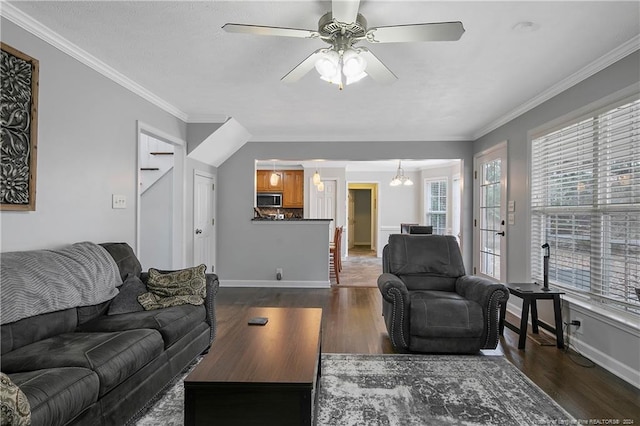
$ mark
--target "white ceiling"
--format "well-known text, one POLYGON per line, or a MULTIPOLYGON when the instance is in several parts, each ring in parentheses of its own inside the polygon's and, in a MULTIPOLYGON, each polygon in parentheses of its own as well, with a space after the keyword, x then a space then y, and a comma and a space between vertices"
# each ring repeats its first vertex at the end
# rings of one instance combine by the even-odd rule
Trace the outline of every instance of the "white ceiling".
POLYGON ((341 91, 319 79, 314 69, 296 84, 281 83, 279 79, 316 49, 327 45, 323 41, 226 33, 221 28, 226 22, 317 29, 317 19, 332 8, 329 1, 232 1, 138 1, 51 1, 39 2, 19 1, 10 3, 64 39, 84 51, 79 56, 92 56, 154 95, 162 105, 188 121, 224 121, 223 117, 233 117, 252 134, 252 141, 337 141, 472 140, 554 94, 558 89, 585 77, 584 69, 595 70, 616 52, 637 50, 640 31, 640 2, 476 1, 391 1, 361 0, 360 10, 370 27, 441 21, 462 21, 466 31, 458 42, 371 44, 361 41, 399 77, 398 81, 386 87, 368 78, 341 91), (515 28, 519 22, 534 22, 537 31, 523 31, 515 28))

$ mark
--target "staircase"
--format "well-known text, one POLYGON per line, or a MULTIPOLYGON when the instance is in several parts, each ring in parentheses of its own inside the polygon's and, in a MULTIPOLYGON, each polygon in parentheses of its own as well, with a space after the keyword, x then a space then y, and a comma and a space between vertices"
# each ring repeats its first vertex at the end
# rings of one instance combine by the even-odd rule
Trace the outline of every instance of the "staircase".
POLYGON ((143 133, 141 137, 139 149, 140 181, 140 194, 143 194, 168 172, 174 168, 174 146, 143 133))

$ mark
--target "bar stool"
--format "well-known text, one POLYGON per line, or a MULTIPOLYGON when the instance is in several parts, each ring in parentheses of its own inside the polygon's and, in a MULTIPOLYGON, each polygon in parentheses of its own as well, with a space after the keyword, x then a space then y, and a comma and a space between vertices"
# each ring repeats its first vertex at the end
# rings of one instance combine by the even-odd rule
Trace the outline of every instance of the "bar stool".
POLYGON ((329 252, 329 260, 330 278, 334 276, 337 284, 340 284, 339 274, 342 269, 341 260, 341 243, 343 227, 341 226, 335 228, 333 241, 330 243, 329 252))

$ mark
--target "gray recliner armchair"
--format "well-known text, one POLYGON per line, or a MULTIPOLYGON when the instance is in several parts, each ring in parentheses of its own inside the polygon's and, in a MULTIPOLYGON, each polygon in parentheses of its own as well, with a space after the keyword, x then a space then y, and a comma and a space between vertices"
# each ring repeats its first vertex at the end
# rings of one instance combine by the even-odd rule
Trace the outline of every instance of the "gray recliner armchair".
POLYGON ((466 275, 459 247, 454 236, 393 234, 383 251, 383 274, 379 276, 378 283, 383 299, 383 315, 391 342, 397 352, 457 353, 476 353, 481 349, 496 349, 498 341, 499 306, 507 301, 509 293, 505 286, 480 277, 466 275))

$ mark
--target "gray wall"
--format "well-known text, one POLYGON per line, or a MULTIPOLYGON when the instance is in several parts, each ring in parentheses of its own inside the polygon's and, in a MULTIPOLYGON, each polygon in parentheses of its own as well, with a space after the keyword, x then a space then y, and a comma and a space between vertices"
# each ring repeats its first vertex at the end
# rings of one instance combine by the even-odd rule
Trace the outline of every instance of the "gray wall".
POLYGON ((8 21, 2 18, 2 41, 39 60, 40 68, 38 118, 37 203, 35 212, 18 212, 2 211, 1 216, 1 251, 8 251, 55 247, 78 241, 125 241, 135 248, 137 129, 137 119, 184 140, 186 127, 183 122, 8 21), (111 209, 111 194, 126 195, 127 208, 119 210, 111 209))
POLYGON ((141 231, 140 252, 138 256, 144 270, 152 267, 162 269, 171 269, 173 265, 173 251, 174 247, 173 236, 173 170, 170 170, 150 187, 141 195, 141 206, 140 221, 141 231))
MULTIPOLYGON (((255 173, 255 160, 274 158, 282 160, 322 159, 333 160, 375 160, 401 158, 434 159, 460 158, 464 161, 464 178, 470 182, 472 174, 472 143, 465 141, 449 142, 400 142, 388 143, 374 142, 365 144, 357 142, 333 143, 276 143, 263 142, 246 144, 217 169, 219 191, 218 216, 218 271, 222 284, 227 280, 235 281, 246 280, 254 281, 273 280, 274 270, 279 265, 285 268, 285 279, 316 282, 327 276, 327 262, 322 263, 318 256, 326 256, 326 244, 320 251, 311 253, 306 249, 305 241, 298 236, 299 228, 278 224, 278 231, 273 231, 269 224, 257 225, 250 221, 253 216, 255 173), (300 244, 295 250, 292 245, 295 241, 300 244), (269 246, 266 241, 278 242, 269 246)), ((472 193, 470 185, 465 185, 463 203, 472 204, 472 193)), ((338 198, 346 199, 346 183, 340 177, 338 198)), ((470 210, 466 214, 464 233, 471 236, 471 219, 470 210)), ((463 249, 465 261, 471 262, 470 246, 463 249)), ((338 213, 337 225, 344 225, 344 213, 338 213)), ((314 171, 310 170, 304 174, 307 183, 314 171)), ((381 183, 390 181, 392 173, 387 177, 381 178, 381 183)), ((333 177, 326 174, 323 178, 333 177)), ((328 231, 326 237, 328 244, 328 231)))
MULTIPOLYGON (((623 59, 482 137, 474 143, 474 152, 479 153, 503 141, 508 141, 508 199, 516 202, 516 224, 508 227, 507 238, 509 256, 508 265, 508 280, 514 282, 530 280, 529 261, 529 188, 528 184, 529 164, 529 149, 528 132, 536 128, 573 112, 631 85, 636 85, 640 90, 640 54, 636 52, 623 59)), ((610 316, 603 318, 604 310, 597 306, 583 307, 577 303, 568 302, 566 296, 563 314, 566 320, 581 318, 583 326, 583 334, 573 337, 573 344, 589 357, 617 374, 640 386, 640 356, 638 351, 640 340, 637 318, 617 319, 610 316)), ((552 320, 551 304, 541 303, 541 317, 548 322, 552 320)), ((509 307, 520 315, 521 300, 512 296, 509 307)))

